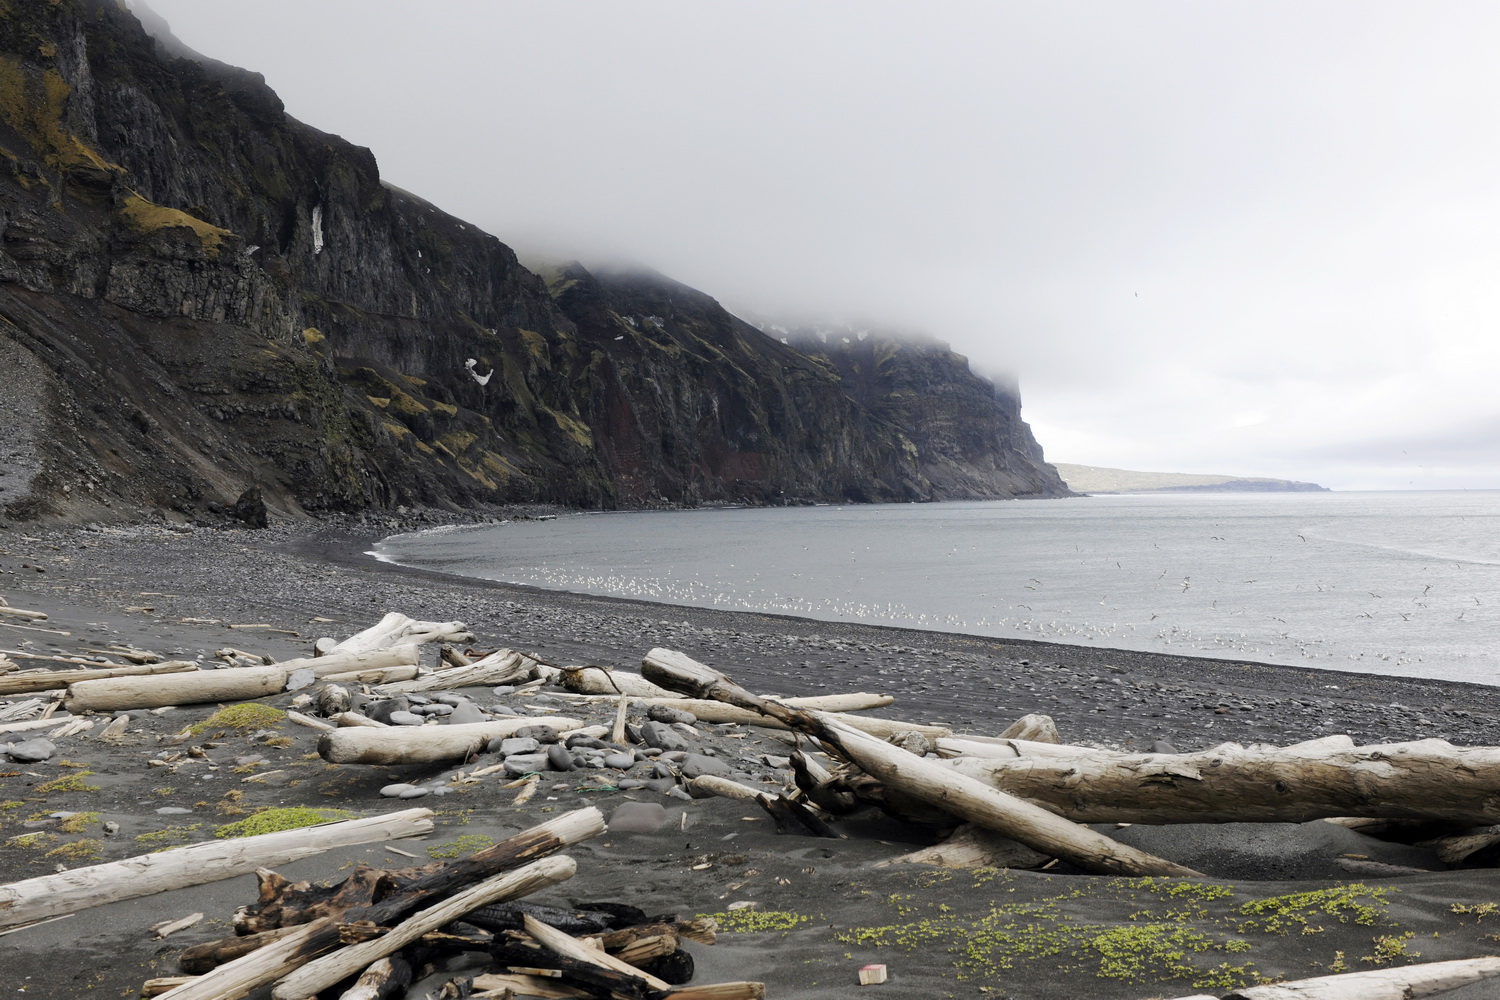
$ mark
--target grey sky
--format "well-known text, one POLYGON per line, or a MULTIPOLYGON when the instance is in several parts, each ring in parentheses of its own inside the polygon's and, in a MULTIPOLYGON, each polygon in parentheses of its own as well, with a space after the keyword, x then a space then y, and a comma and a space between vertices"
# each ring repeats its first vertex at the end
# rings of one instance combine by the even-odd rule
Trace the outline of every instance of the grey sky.
POLYGON ((149 0, 186 43, 209 55, 263 72, 296 117, 373 149, 387 178, 517 246, 586 259, 629 257, 715 295, 733 310, 864 317, 946 338, 984 370, 1018 375, 1028 417, 1052 460, 1162 471, 1213 472, 1306 479, 1341 488, 1500 488, 1500 66, 1500 4, 1478 3, 902 2, 557 2, 553 0, 149 0))

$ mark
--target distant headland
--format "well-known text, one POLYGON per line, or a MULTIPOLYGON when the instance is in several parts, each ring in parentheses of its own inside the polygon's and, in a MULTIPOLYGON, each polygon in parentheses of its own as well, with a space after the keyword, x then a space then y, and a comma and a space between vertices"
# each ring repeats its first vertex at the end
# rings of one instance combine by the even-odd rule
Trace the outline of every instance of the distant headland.
POLYGON ((1103 493, 1262 492, 1312 492, 1329 491, 1328 487, 1313 483, 1267 478, 1204 474, 1146 472, 1060 463, 1053 463, 1070 490, 1080 493, 1099 494, 1103 493))

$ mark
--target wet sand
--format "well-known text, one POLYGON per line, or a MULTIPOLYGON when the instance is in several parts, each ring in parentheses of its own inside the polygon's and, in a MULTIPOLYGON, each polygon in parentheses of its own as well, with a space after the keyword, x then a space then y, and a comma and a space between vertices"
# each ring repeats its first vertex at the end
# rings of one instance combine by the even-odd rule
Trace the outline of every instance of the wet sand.
MULTIPOLYGON (((895 694, 896 704, 876 714, 992 735, 1028 711, 1052 715, 1066 741, 1142 749, 1161 739, 1186 752, 1227 741, 1284 743, 1339 733, 1367 742, 1439 737, 1470 745, 1500 743, 1500 691, 1495 688, 655 605, 450 578, 381 564, 363 554, 375 536, 360 530, 300 526, 257 532, 154 528, 13 532, 0 537, 0 590, 14 605, 50 612, 46 626, 72 635, 0 627, 0 648, 70 653, 116 641, 187 659, 228 645, 282 658, 307 654, 314 637, 351 634, 394 609, 418 618, 467 621, 485 648, 509 645, 555 663, 595 663, 633 669, 652 645, 681 649, 756 690, 792 695, 868 690, 895 694)), ((722 799, 682 803, 638 792, 594 791, 560 783, 518 810, 495 782, 419 801, 439 811, 437 830, 420 844, 395 845, 421 855, 471 833, 494 838, 587 803, 608 813, 628 798, 666 802, 671 820, 650 834, 610 835, 573 849, 581 874, 542 900, 627 898, 686 915, 719 912, 740 899, 786 916, 696 950, 700 982, 747 978, 767 981, 772 997, 820 997, 853 992, 859 965, 884 961, 892 972, 883 994, 904 997, 1175 997, 1216 990, 1209 969, 1223 962, 1269 976, 1316 976, 1339 964, 1367 969, 1394 948, 1430 960, 1497 953, 1490 922, 1453 909, 1494 900, 1500 881, 1491 870, 1362 880, 1349 908, 1305 909, 1306 923, 1271 929, 1246 904, 1283 894, 1338 886, 1326 869, 1333 852, 1400 862, 1387 844, 1326 836, 1328 824, 1172 831, 1153 850, 1189 856, 1213 877, 1191 888, 1053 873, 951 873, 919 866, 873 867, 932 835, 873 815, 840 824, 845 842, 775 835, 768 820, 722 799)), ((150 767, 168 737, 213 711, 206 705, 139 720, 118 746, 82 736, 62 740, 59 758, 37 765, 6 765, 0 800, 20 803, 0 813, 0 879, 10 881, 50 872, 60 859, 47 853, 81 839, 97 840, 102 861, 141 853, 136 837, 174 830, 199 840, 243 810, 266 805, 328 805, 367 814, 395 809, 377 790, 391 780, 428 781, 454 768, 330 766, 309 757, 318 734, 286 723, 276 728, 288 745, 270 746, 230 732, 208 749, 215 771, 150 767), (99 812, 95 825, 76 837, 46 824, 53 811, 99 812), (44 782, 82 769, 97 791, 39 793, 44 782), (97 832, 105 820, 121 824, 112 837, 97 832)), ((108 906, 0 939, 29 996, 123 995, 149 976, 173 974, 172 957, 187 945, 221 936, 234 907, 255 897, 249 876, 108 906), (163 942, 151 941, 148 926, 200 910, 206 921, 163 942)), ((351 860, 401 867, 410 860, 373 844, 286 866, 289 877, 332 877, 351 860)), ((783 744, 754 730, 755 752, 780 752, 783 744)))

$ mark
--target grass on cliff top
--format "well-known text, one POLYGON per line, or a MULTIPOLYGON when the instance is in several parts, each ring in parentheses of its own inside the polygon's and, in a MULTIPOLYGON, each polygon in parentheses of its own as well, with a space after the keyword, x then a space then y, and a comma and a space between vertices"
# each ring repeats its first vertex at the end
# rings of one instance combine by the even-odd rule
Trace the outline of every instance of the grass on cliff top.
POLYGON ((176 228, 186 228, 192 230, 208 253, 213 256, 219 252, 224 238, 232 234, 229 230, 214 226, 185 212, 155 204, 132 192, 120 212, 128 223, 139 232, 147 234, 165 229, 176 228))

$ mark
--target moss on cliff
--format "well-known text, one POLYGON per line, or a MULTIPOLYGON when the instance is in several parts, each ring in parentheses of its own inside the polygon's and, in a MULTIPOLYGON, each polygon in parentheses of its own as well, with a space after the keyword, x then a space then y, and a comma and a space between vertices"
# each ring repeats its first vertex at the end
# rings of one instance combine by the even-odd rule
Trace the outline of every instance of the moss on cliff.
POLYGON ((120 211, 121 215, 133 229, 144 234, 149 234, 166 229, 183 228, 191 230, 211 256, 216 256, 221 248, 224 238, 233 235, 230 231, 213 225, 182 211, 161 206, 147 200, 132 191, 120 211))
POLYGON ((85 167, 114 174, 124 174, 123 168, 109 162, 65 127, 67 100, 73 90, 56 69, 26 66, 17 54, 0 55, 0 118, 30 143, 52 168, 65 171, 70 168, 85 167))

